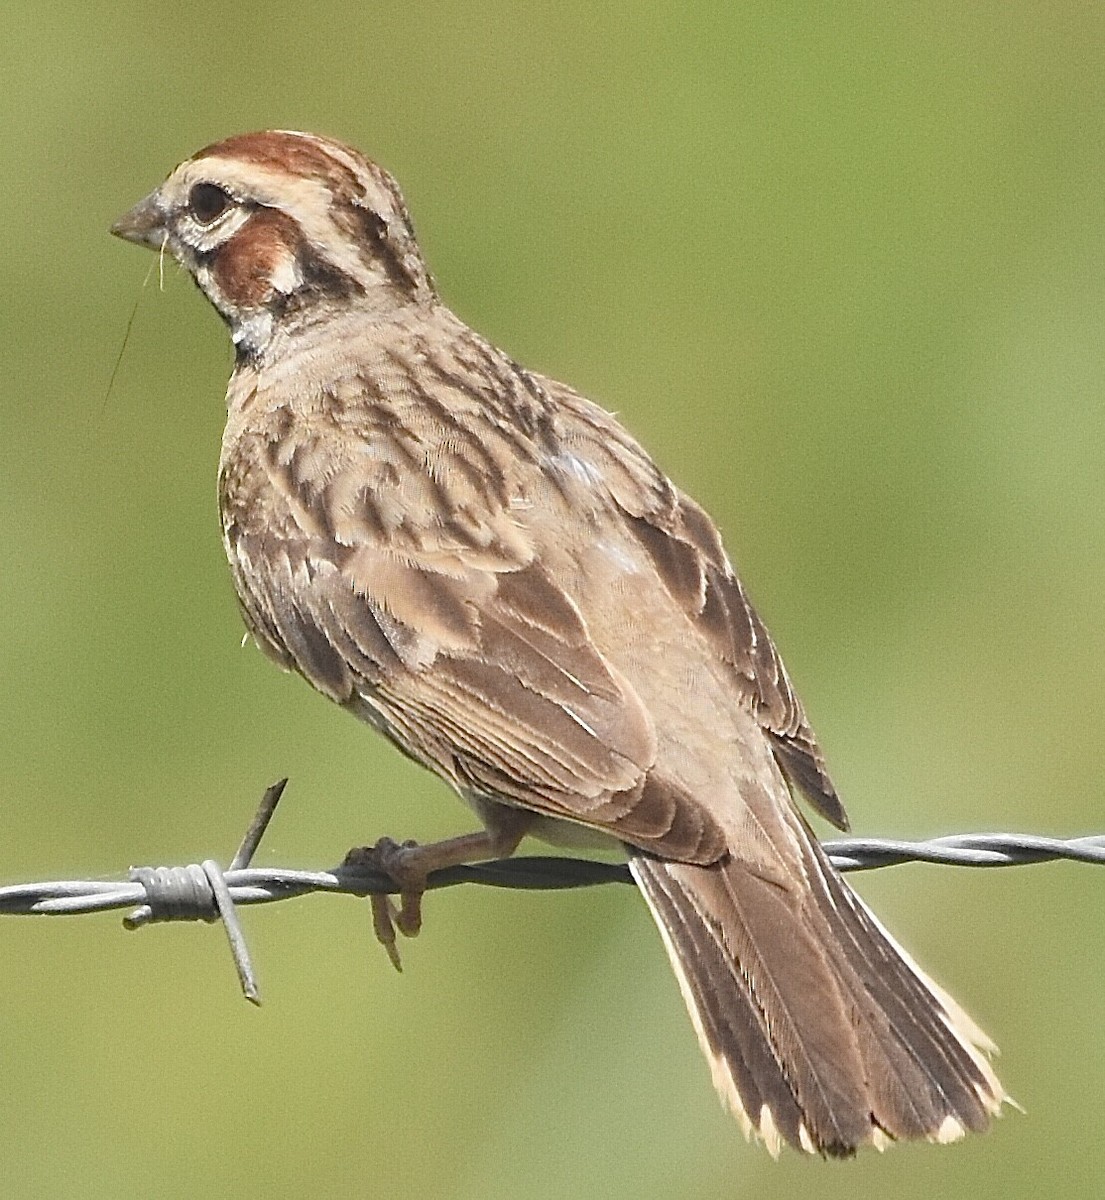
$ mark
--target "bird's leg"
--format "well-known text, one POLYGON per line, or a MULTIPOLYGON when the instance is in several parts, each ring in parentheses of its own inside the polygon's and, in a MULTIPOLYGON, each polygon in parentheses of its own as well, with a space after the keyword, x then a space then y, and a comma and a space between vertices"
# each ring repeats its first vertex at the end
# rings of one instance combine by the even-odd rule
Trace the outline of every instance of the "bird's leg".
POLYGON ((442 868, 511 856, 535 819, 533 813, 496 804, 489 812, 481 811, 487 826, 484 830, 424 845, 410 841, 400 844, 389 838, 380 838, 374 846, 351 849, 344 860, 346 865, 369 867, 389 875, 399 887, 399 906, 386 894, 370 896, 375 935, 398 971, 402 968, 396 941, 396 930, 409 938, 416 936, 421 928, 421 903, 428 875, 442 868))

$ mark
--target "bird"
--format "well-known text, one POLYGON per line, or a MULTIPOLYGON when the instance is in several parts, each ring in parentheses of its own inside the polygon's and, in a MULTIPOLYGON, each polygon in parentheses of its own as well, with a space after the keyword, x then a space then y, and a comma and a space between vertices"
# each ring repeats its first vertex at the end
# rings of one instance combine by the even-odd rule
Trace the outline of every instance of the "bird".
POLYGON ((479 817, 478 831, 424 846, 382 839, 366 852, 398 883, 402 901, 374 900, 375 930, 396 962, 395 933, 417 933, 420 894, 430 869, 511 854, 527 835, 562 845, 618 845, 655 920, 718 1091, 745 1131, 777 1156, 784 1145, 830 1159, 912 1138, 944 1143, 986 1128, 1008 1099, 988 1060, 995 1047, 960 1006, 919 968, 832 866, 796 800, 842 829, 848 822, 817 740, 768 631, 752 606, 709 515, 670 480, 614 416, 567 385, 526 368, 467 325, 439 298, 397 181, 383 168, 343 142, 305 132, 270 130, 232 136, 197 151, 112 226, 112 234, 176 258, 226 323, 234 348, 218 482, 223 539, 243 619, 258 647, 447 782, 479 817))

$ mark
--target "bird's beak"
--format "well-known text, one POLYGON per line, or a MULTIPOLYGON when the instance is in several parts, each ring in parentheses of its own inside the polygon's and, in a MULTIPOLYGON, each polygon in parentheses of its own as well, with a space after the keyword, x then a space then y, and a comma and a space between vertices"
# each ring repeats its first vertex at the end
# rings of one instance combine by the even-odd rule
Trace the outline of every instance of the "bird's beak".
POLYGON ((166 215, 159 192, 155 191, 140 202, 113 223, 109 232, 116 236, 139 245, 144 245, 156 249, 161 249, 167 236, 166 215))

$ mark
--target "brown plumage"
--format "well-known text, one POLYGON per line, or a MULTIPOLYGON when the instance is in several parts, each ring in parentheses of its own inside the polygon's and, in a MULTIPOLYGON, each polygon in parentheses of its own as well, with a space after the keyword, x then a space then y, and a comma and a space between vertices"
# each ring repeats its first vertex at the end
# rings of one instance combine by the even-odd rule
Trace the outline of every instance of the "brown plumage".
POLYGON ((1005 1096, 979 1048, 991 1048, 979 1029, 897 948, 828 862, 790 797, 792 786, 839 827, 846 821, 817 743, 769 635, 747 600, 709 516, 672 485, 612 416, 565 386, 524 369, 473 331, 438 301, 397 185, 382 169, 340 144, 308 134, 270 132, 239 136, 200 151, 113 228, 122 237, 169 251, 183 263, 229 325, 237 350, 219 473, 225 546, 246 622, 261 648, 451 783, 477 810, 488 832, 390 856, 410 893, 429 866, 512 850, 526 832, 555 840, 579 828, 626 845, 632 870, 659 926, 720 1091, 745 1125, 776 1151, 782 1143, 831 1156, 900 1137, 946 1141, 987 1124, 1005 1096))

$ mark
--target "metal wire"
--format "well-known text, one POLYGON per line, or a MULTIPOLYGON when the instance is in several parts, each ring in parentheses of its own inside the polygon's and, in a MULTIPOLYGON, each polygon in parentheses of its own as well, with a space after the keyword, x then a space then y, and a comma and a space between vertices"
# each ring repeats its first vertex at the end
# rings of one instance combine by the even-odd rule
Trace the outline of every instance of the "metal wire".
MULTIPOLYGON (((0 887, 0 915, 62 915, 134 908, 123 924, 131 930, 147 923, 185 920, 222 921, 226 931, 245 998, 260 1003, 256 981, 235 906, 275 902, 316 892, 365 896, 396 893, 398 889, 389 876, 357 862, 321 871, 249 866, 288 781, 282 779, 267 791, 229 868, 224 871, 214 860, 180 867, 132 867, 126 880, 49 881, 0 887)), ((985 833, 947 836, 921 841, 863 838, 836 839, 822 844, 833 864, 843 872, 866 870, 910 862, 993 868, 1064 860, 1105 865, 1105 834, 1062 839, 1020 834, 985 833)), ((553 856, 520 856, 514 858, 448 868, 429 874, 427 891, 469 883, 516 889, 554 890, 633 882, 625 864, 553 856)))

